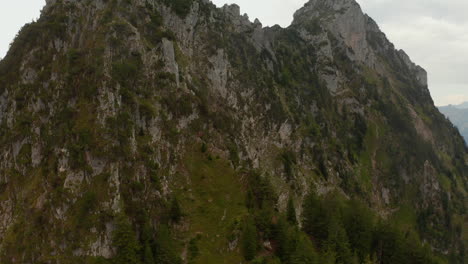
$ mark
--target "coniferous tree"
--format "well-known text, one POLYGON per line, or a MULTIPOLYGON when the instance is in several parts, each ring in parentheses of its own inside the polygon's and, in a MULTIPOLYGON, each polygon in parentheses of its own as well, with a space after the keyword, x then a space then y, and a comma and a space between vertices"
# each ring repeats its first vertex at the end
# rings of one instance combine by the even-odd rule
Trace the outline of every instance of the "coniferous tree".
POLYGON ((356 252, 360 260, 363 261, 366 255, 370 254, 370 250, 372 241, 372 232, 374 227, 372 214, 362 203, 355 200, 352 200, 349 204, 345 214, 344 224, 346 229, 350 244, 351 248, 356 252))
POLYGON ((375 264, 377 263, 375 259, 376 258, 371 258, 370 255, 366 255, 366 257, 364 259, 363 264, 375 264))
POLYGON ((303 218, 302 222, 303 226, 303 230, 308 234, 311 235, 314 233, 317 215, 318 213, 319 201, 317 197, 313 191, 311 191, 306 197, 303 206, 303 218))
POLYGON ((177 264, 181 263, 181 259, 178 255, 176 246, 174 241, 171 235, 170 230, 166 225, 162 225, 157 228, 156 237, 154 245, 154 258, 156 263, 161 264, 177 264))
POLYGON ((361 264, 361 263, 357 254, 355 252, 352 256, 350 261, 349 264, 361 264))
POLYGON ((327 246, 332 249, 336 252, 336 262, 338 263, 347 264, 352 263, 352 255, 349 244, 348 238, 345 230, 341 223, 339 218, 337 217, 331 219, 328 232, 328 238, 326 242, 327 246))
POLYGON ((248 261, 253 260, 257 252, 257 231, 253 221, 249 219, 245 222, 242 235, 242 248, 244 256, 244 258, 248 261))
POLYGON ((153 249, 152 250, 151 244, 153 240, 154 231, 150 225, 149 225, 147 216, 144 216, 144 218, 142 226, 140 233, 140 240, 142 241, 143 249, 143 263, 146 264, 155 264, 153 249))
POLYGON ((295 209, 294 202, 292 198, 293 197, 290 197, 287 206, 287 218, 288 222, 294 225, 297 225, 296 211, 295 209))
POLYGON ((182 216, 180 205, 177 198, 175 197, 174 197, 171 202, 170 209, 170 219, 173 223, 177 223, 181 220, 182 216))
POLYGON ((336 264, 336 254, 333 250, 329 248, 325 248, 320 258, 320 264, 336 264))
POLYGON ((138 253, 139 247, 136 237, 135 233, 132 229, 132 227, 128 219, 124 214, 119 214, 116 219, 116 226, 113 237, 113 243, 116 249, 115 264, 135 264, 139 263, 138 253))
POLYGON ((152 250, 150 246, 149 242, 147 242, 145 243, 144 254, 144 264, 155 264, 155 262, 152 250))
POLYGON ((328 236, 328 228, 332 215, 334 212, 333 204, 326 204, 322 201, 319 200, 315 193, 311 192, 307 197, 304 203, 303 216, 303 228, 306 233, 310 235, 317 240, 318 244, 321 245, 327 240, 328 236))
POLYGON ((309 238, 298 232, 297 233, 298 238, 296 242, 295 249, 290 259, 290 264, 313 264, 317 263, 318 259, 315 249, 312 243, 309 238))
POLYGON ((403 251, 403 236, 392 226, 388 224, 384 223, 380 223, 377 227, 375 233, 375 245, 378 258, 380 263, 384 264, 401 263, 407 263, 403 251))
POLYGON ((247 191, 246 202, 246 206, 249 210, 254 208, 255 204, 253 192, 250 190, 247 191))
POLYGON ((274 232, 274 238, 278 245, 278 251, 277 253, 282 262, 286 262, 289 261, 292 254, 294 250, 294 234, 292 234, 291 230, 289 227, 288 222, 283 218, 285 217, 281 217, 278 221, 279 222, 275 225, 274 232))

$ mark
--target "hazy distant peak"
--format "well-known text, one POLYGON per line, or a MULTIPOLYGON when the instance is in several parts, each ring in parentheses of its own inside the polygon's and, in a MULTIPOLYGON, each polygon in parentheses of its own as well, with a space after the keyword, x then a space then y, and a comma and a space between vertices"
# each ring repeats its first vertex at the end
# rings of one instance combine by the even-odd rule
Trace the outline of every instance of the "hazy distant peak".
POLYGON ((461 109, 468 109, 468 102, 464 102, 458 105, 455 105, 456 108, 461 109))

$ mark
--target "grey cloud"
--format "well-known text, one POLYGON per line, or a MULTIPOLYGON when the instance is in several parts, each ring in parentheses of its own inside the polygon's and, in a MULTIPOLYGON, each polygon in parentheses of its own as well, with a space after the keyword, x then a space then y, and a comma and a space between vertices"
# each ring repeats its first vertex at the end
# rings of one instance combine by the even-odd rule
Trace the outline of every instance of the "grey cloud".
POLYGON ((394 21, 397 19, 408 19, 412 17, 423 14, 436 19, 458 22, 468 21, 468 16, 466 16, 466 10, 468 10, 468 1, 464 0, 384 0, 358 0, 365 11, 379 18, 383 23, 389 20, 394 21))

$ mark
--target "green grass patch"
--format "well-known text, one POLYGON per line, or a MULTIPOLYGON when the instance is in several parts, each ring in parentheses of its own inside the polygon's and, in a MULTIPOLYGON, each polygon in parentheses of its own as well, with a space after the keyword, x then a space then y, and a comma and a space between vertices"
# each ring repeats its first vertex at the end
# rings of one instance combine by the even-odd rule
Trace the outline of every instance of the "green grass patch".
POLYGON ((184 214, 191 225, 188 232, 189 239, 197 238, 197 253, 195 258, 191 260, 194 263, 212 264, 225 263, 240 263, 242 258, 236 250, 230 251, 228 246, 230 237, 233 232, 233 227, 247 212, 245 205, 245 196, 240 178, 230 166, 228 162, 220 159, 208 159, 209 154, 194 153, 189 155, 185 162, 190 178, 190 183, 182 190, 185 194, 179 196, 184 198, 181 202, 184 214))
POLYGON ((416 226, 417 222, 417 217, 415 213, 414 207, 408 204, 403 204, 391 217, 392 222, 401 230, 408 230, 412 229, 416 226))
POLYGON ((365 136, 363 146, 364 144, 364 149, 361 153, 359 158, 359 162, 360 166, 356 170, 357 175, 359 175, 359 180, 365 190, 369 193, 372 189, 372 170, 373 172, 372 160, 375 159, 374 154, 378 146, 378 131, 379 127, 375 124, 370 122, 369 127, 365 136))

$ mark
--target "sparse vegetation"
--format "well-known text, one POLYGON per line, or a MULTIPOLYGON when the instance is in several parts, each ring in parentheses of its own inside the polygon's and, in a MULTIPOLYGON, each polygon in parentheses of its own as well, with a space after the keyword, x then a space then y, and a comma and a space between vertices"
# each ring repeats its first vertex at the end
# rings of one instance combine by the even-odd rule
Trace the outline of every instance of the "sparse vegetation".
MULTIPOLYGON (((317 19, 305 25, 264 29, 266 42, 256 36, 259 30, 243 23, 234 26, 226 12, 205 1, 183 0, 144 1, 137 5, 131 0, 106 0, 97 4, 90 1, 57 1, 54 8, 45 9, 40 19, 25 26, 17 36, 7 56, 0 63, 0 201, 0 263, 60 263, 217 264, 221 262, 260 264, 394 264, 457 264, 466 262, 466 201, 467 148, 456 129, 434 109, 432 101, 395 54, 378 53, 377 71, 360 64, 350 57, 358 55, 317 19), (180 72, 174 72, 171 50, 161 44, 164 38, 173 42, 175 59, 180 72), (307 32, 320 39, 319 44, 305 39, 307 32), (85 256, 104 253, 110 258, 85 256), (193 10, 198 19, 187 19, 193 10), (386 220, 376 214, 377 210, 386 215, 386 220)), ((377 47, 386 39, 375 33, 366 35, 370 45, 377 47)))
POLYGON ((187 16, 191 9, 192 3, 193 5, 193 0, 164 0, 166 4, 170 6, 177 15, 183 18, 184 18, 187 16))

